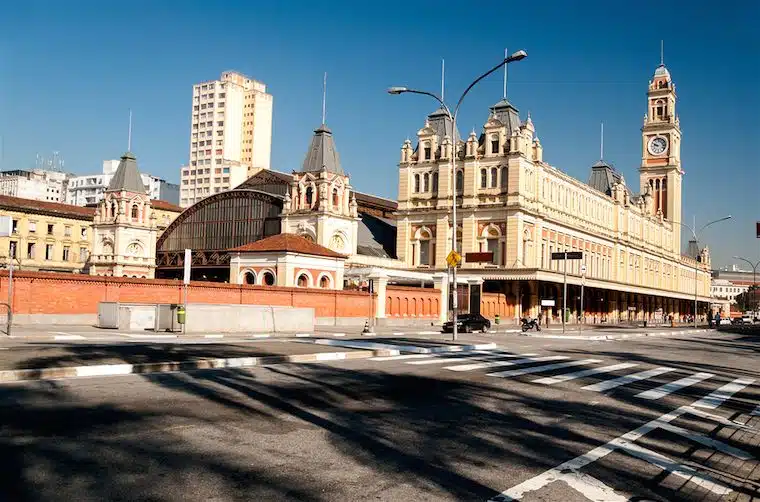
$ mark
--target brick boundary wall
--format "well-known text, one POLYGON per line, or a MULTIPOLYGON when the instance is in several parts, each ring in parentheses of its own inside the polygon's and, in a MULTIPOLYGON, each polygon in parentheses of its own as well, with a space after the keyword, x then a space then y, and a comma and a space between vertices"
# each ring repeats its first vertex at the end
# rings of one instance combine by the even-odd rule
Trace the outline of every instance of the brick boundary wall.
MULTIPOLYGON (((13 314, 97 314, 99 302, 146 303, 183 303, 183 283, 175 280, 126 278, 39 272, 22 272, 13 274, 13 314)), ((248 285, 239 285, 193 281, 188 286, 188 303, 271 305, 315 308, 315 317, 366 318, 370 307, 370 297, 366 292, 248 285)), ((7 301, 8 283, 8 271, 3 269, 0 273, 0 302, 7 301)))
POLYGON ((438 319, 440 311, 440 289, 422 288, 394 285, 388 285, 386 288, 386 303, 385 308, 387 318, 394 318, 402 317, 410 318, 421 318, 438 319))

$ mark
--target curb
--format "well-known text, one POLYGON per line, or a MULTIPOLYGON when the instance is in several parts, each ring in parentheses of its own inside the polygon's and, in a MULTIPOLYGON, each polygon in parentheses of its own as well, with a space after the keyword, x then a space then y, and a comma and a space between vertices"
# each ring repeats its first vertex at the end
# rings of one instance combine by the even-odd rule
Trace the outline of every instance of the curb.
POLYGON ((147 363, 129 364, 113 364, 34 369, 0 370, 0 383, 27 381, 47 380, 102 376, 114 376, 134 374, 150 374, 233 368, 242 368, 292 363, 301 363, 324 362, 354 359, 363 359, 379 356, 394 356, 400 354, 398 350, 380 349, 376 350, 360 350, 349 352, 332 352, 275 356, 229 358, 203 359, 195 361, 147 363))

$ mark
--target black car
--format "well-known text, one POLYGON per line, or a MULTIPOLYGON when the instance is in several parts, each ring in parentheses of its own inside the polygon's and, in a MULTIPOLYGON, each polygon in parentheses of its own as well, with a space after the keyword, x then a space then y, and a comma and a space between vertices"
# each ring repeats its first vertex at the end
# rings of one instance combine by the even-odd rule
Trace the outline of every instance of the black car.
MULTIPOLYGON (((479 314, 460 314, 458 317, 458 331, 461 332, 467 333, 475 331, 487 332, 491 326, 491 322, 486 318, 479 314)), ((442 327, 442 332, 453 332, 453 321, 446 321, 442 327)))

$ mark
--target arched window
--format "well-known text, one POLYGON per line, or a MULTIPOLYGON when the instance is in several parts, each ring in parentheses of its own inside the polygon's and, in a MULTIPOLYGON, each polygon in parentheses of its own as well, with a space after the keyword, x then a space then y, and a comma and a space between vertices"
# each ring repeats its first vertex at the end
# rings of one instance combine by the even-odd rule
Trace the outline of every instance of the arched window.
POLYGON ((319 285, 319 287, 324 289, 328 289, 330 286, 330 279, 328 276, 324 275, 320 278, 319 285))
POLYGON ((487 169, 483 168, 482 170, 481 168, 481 173, 480 187, 485 189, 488 185, 487 181, 488 173, 487 169))
POLYGON ((255 274, 254 273, 250 271, 246 271, 244 275, 244 283, 250 285, 251 285, 255 284, 256 280, 255 274))
POLYGON ((506 190, 507 186, 507 176, 508 170, 507 172, 507 167, 501 167, 501 188, 506 190))
POLYGON ((112 202, 111 205, 111 217, 114 219, 116 219, 118 214, 116 202, 112 202))
POLYGON ((462 170, 458 170, 456 173, 456 189, 458 193, 459 193, 463 192, 464 180, 463 181, 464 175, 462 170))
POLYGON ((438 192, 439 179, 439 175, 436 171, 432 176, 432 189, 434 193, 438 192))
POLYGON ((415 174, 414 177, 414 191, 415 193, 419 193, 420 191, 420 176, 419 174, 415 174))
POLYGON ((494 188, 498 186, 498 170, 496 167, 492 167, 490 172, 491 176, 491 187, 494 188))
POLYGON ((430 177, 429 173, 425 173, 423 177, 424 182, 423 184, 424 188, 423 192, 429 192, 430 190, 430 177))
POLYGON ((332 199, 333 209, 339 209, 340 203, 339 193, 337 188, 336 188, 334 189, 333 190, 333 197, 332 199))
POLYGON ((431 263, 432 248, 431 235, 427 230, 421 230, 419 235, 420 237, 420 265, 430 265, 431 263))
POLYGON ((267 286, 273 286, 275 283, 275 279, 274 274, 268 271, 267 271, 263 273, 262 278, 262 283, 267 286))
POLYGON ((500 264, 500 250, 499 241, 500 235, 499 231, 495 228, 491 228, 487 230, 486 246, 486 250, 492 254, 492 264, 500 264))
POLYGON ((139 216, 139 209, 137 205, 138 204, 133 204, 131 210, 131 217, 132 221, 137 221, 139 216))
POLYGON ((310 208, 312 207, 313 199, 313 188, 310 186, 306 188, 305 197, 305 202, 307 207, 310 208))
POLYGON ((309 287, 309 279, 307 275, 306 274, 302 274, 298 277, 297 282, 297 286, 302 288, 306 288, 309 287))

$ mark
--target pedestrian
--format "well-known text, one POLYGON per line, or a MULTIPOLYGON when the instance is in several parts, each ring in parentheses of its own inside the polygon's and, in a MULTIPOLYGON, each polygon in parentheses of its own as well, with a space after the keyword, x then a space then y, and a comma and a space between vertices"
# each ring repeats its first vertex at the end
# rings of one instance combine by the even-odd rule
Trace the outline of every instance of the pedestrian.
POLYGON ((538 323, 540 327, 543 318, 543 314, 542 310, 539 310, 538 317, 538 323))
POLYGON ((719 328, 721 319, 720 312, 718 312, 715 317, 715 325, 716 329, 719 328))

